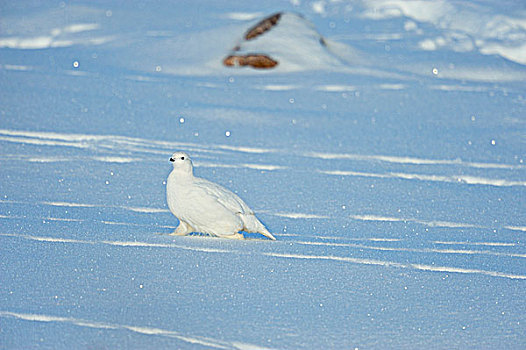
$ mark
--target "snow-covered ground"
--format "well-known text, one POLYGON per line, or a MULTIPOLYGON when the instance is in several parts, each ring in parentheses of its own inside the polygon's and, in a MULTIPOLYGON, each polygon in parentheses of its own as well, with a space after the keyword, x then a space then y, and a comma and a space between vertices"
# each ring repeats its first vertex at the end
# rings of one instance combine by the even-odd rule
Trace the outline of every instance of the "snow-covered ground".
POLYGON ((228 2, 223 1, 140 1, 3 2, 0 12, 0 349, 134 348, 247 349, 526 348, 526 337, 526 97, 526 6, 518 1, 419 1, 381 0, 228 2), (167 236, 178 225, 165 203, 165 180, 172 167, 168 159, 174 150, 185 150, 193 156, 197 174, 239 193, 278 239, 275 243, 250 234, 244 242, 198 236, 184 237, 167 236), (221 62, 237 44, 244 52, 268 53, 280 62, 273 71, 223 67, 221 62), (277 26, 253 41, 243 42, 243 33, 264 17, 282 10, 284 14, 277 26))

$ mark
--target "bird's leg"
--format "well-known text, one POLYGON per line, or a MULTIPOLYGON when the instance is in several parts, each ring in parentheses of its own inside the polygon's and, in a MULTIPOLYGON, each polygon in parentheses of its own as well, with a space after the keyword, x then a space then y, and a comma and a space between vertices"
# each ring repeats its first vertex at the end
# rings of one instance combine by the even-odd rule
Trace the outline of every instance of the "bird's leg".
POLYGON ((244 240, 245 238, 242 234, 238 233, 234 233, 234 234, 222 236, 222 237, 231 239, 244 240))
POLYGON ((178 226, 175 231, 170 234, 171 235, 176 235, 183 236, 187 235, 192 232, 192 231, 189 225, 184 222, 180 220, 180 222, 178 226))

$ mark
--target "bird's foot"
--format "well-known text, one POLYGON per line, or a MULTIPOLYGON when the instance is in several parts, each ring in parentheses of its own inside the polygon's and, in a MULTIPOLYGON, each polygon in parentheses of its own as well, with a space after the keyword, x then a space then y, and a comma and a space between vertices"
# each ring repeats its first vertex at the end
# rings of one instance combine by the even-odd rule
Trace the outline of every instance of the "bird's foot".
POLYGON ((242 235, 244 234, 236 233, 235 234, 222 236, 222 237, 232 239, 240 240, 244 240, 246 238, 242 235))
POLYGON ((171 233, 167 235, 176 236, 184 236, 188 235, 188 233, 182 232, 175 230, 176 231, 174 231, 171 233))
POLYGON ((175 229, 176 230, 169 235, 184 236, 185 236, 193 232, 193 230, 190 225, 189 225, 183 221, 180 221, 179 226, 175 229))

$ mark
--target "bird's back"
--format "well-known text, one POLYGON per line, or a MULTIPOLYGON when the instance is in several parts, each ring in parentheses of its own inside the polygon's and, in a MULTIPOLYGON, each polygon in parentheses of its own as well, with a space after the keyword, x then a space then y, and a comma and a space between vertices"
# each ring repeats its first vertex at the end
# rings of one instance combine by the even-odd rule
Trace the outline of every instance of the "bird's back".
POLYGON ((194 177, 194 185, 205 192, 208 196, 213 198, 230 211, 235 214, 239 213, 244 214, 253 214, 252 210, 248 206, 241 198, 231 191, 227 189, 220 185, 199 177, 194 177))
POLYGON ((257 218, 254 213, 246 203, 241 198, 231 191, 222 186, 204 179, 195 177, 195 185, 204 189, 207 193, 209 195, 214 198, 229 211, 239 217, 242 221, 244 226, 243 228, 246 232, 259 233, 271 239, 276 240, 265 227, 257 218))

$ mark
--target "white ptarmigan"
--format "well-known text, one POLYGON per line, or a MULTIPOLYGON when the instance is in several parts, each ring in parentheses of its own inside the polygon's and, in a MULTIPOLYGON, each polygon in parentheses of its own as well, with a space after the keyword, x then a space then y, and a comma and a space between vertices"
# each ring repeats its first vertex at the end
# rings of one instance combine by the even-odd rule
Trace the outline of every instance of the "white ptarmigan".
POLYGON ((172 214, 178 218, 180 222, 173 235, 187 235, 193 232, 205 233, 213 236, 237 239, 245 239, 240 231, 262 234, 272 240, 276 239, 256 217, 254 213, 243 200, 226 188, 202 178, 194 176, 192 162, 188 154, 181 152, 175 152, 170 159, 173 164, 173 169, 167 179, 167 203, 172 214))

